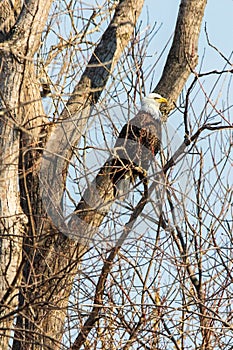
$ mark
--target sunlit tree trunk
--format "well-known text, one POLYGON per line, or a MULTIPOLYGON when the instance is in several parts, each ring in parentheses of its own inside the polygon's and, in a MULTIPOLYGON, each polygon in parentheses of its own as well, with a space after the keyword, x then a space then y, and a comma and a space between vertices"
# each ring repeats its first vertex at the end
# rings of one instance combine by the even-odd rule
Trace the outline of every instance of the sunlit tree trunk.
POLYGON ((20 11, 20 2, 2 1, 1 6, 2 15, 7 12, 7 16, 2 16, 0 54, 0 100, 1 106, 0 127, 1 135, 0 139, 1 149, 0 155, 1 159, 0 163, 1 193, 0 199, 1 235, 0 277, 1 305, 1 314, 13 314, 4 320, 2 325, 4 330, 0 341, 1 349, 8 349, 10 329, 12 329, 12 324, 14 312, 18 303, 18 294, 21 281, 23 266, 23 239, 26 235, 32 219, 22 203, 27 200, 20 195, 19 181, 27 178, 22 172, 21 156, 23 152, 37 142, 44 115, 40 95, 39 86, 36 79, 34 70, 33 57, 40 43, 40 31, 44 28, 51 2, 41 0, 39 5, 36 1, 32 1, 20 11))

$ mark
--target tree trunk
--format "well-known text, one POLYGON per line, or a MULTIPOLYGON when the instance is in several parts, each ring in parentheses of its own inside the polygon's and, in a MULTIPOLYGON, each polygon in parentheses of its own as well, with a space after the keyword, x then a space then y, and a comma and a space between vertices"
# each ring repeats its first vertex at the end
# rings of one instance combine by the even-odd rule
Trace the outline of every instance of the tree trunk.
POLYGON ((20 165, 20 155, 23 151, 20 146, 32 146, 39 133, 37 126, 42 124, 44 114, 41 102, 40 94, 36 80, 32 58, 38 47, 40 40, 39 27, 43 28, 50 8, 51 1, 40 1, 39 6, 35 0, 24 6, 20 13, 19 2, 4 1, 1 5, 2 14, 11 12, 9 21, 1 17, 2 24, 0 60, 0 89, 1 93, 0 138, 0 176, 1 180, 0 197, 1 236, 0 275, 1 314, 6 316, 2 323, 3 331, 0 341, 0 349, 7 349, 13 319, 18 302, 17 298, 22 274, 23 262, 22 258, 23 240, 30 224, 31 217, 24 212, 22 204, 22 199, 19 189, 19 180, 23 180, 23 173, 19 173, 20 165), (29 42, 33 43, 30 48, 29 42))
MULTIPOLYGON (((4 98, 2 101, 2 113, 0 121, 0 127, 1 135, 0 142, 1 156, 0 165, 1 176, 0 197, 0 214, 1 220, 0 224, 1 234, 0 276, 1 280, 0 285, 0 296, 2 303, 6 305, 4 311, 1 307, 3 313, 8 313, 15 309, 17 302, 17 291, 15 288, 20 284, 22 252, 22 239, 27 219, 22 210, 20 203, 20 197, 18 187, 19 146, 20 138, 20 130, 18 126, 21 124, 17 114, 17 102, 19 99, 19 94, 22 77, 22 67, 14 59, 11 54, 4 53, 4 57, 1 61, 2 65, 1 75, 1 79, 2 84, 1 91, 4 98), (5 99, 8 103, 3 104, 5 99), (14 86, 15 89, 9 88, 14 86)), ((1 348, 6 349, 9 335, 9 329, 11 328, 12 318, 8 317, 3 324, 6 334, 3 333, 0 343, 1 348)))

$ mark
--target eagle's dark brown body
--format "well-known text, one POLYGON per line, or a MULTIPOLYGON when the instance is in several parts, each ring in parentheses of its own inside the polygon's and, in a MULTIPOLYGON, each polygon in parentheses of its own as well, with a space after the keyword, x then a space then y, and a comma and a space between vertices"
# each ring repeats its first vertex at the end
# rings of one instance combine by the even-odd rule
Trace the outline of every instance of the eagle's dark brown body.
POLYGON ((97 178, 107 174, 108 173, 114 186, 114 197, 117 193, 117 186, 120 181, 127 178, 133 183, 138 176, 142 178, 148 169, 151 162, 154 157, 159 151, 161 142, 161 122, 159 119, 155 119, 151 114, 140 111, 135 118, 131 119, 129 123, 125 124, 120 133, 113 149, 113 153, 101 169, 97 177, 97 178))

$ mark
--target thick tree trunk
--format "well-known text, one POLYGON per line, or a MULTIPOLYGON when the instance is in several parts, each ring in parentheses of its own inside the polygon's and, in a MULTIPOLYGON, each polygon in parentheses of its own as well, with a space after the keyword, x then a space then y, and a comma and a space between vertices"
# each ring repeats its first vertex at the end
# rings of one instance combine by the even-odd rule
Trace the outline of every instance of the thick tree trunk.
MULTIPOLYGON (((17 104, 19 97, 20 86, 22 79, 22 67, 14 59, 11 55, 5 53, 2 60, 1 81, 2 83, 1 92, 7 102, 1 106, 2 110, 0 118, 0 129, 1 133, 0 144, 0 216, 0 227, 1 233, 0 238, 1 242, 0 269, 0 286, 1 314, 8 313, 16 308, 17 302, 17 289, 14 288, 20 284, 21 268, 20 268, 22 257, 22 242, 23 234, 27 220, 20 206, 20 198, 18 186, 19 147, 20 137, 20 131, 18 127, 21 123, 17 115, 17 104), (3 309, 3 303, 6 309, 3 309)), ((0 341, 0 348, 5 349, 8 341, 6 335, 9 335, 9 331, 12 321, 12 317, 2 324, 5 329, 0 341)))
POLYGON ((2 317, 0 341, 0 348, 4 350, 8 348, 9 337, 12 327, 12 323, 18 301, 18 297, 23 265, 23 239, 27 231, 27 227, 30 223, 30 216, 25 213, 22 206, 22 200, 19 190, 19 175, 23 182, 23 174, 18 172, 21 166, 20 155, 22 151, 21 146, 30 143, 38 137, 38 125, 41 125, 43 118, 43 110, 38 85, 36 81, 32 59, 40 41, 40 34, 39 27, 43 28, 51 2, 47 1, 41 1, 39 6, 35 0, 27 3, 20 12, 21 1, 2 1, 1 6, 1 29, 0 38, 1 42, 0 61, 0 102, 1 106, 0 123, 0 178, 1 182, 0 191, 0 228, 1 232, 0 239, 1 254, 0 259, 0 311, 2 317), (30 48, 29 40, 33 43, 30 48))

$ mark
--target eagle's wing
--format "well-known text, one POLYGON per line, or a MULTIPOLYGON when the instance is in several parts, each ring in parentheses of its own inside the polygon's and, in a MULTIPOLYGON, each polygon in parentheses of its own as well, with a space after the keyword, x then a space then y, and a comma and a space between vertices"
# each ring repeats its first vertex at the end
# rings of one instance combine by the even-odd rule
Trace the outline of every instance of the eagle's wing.
POLYGON ((116 189, 116 194, 124 197, 126 191, 127 193, 127 186, 129 187, 130 182, 134 182, 137 177, 145 173, 148 169, 151 161, 160 149, 161 139, 161 123, 159 118, 155 118, 148 113, 140 111, 137 115, 126 124, 125 124, 120 133, 113 149, 112 157, 107 161, 105 165, 111 168, 110 175, 112 181, 116 189))

